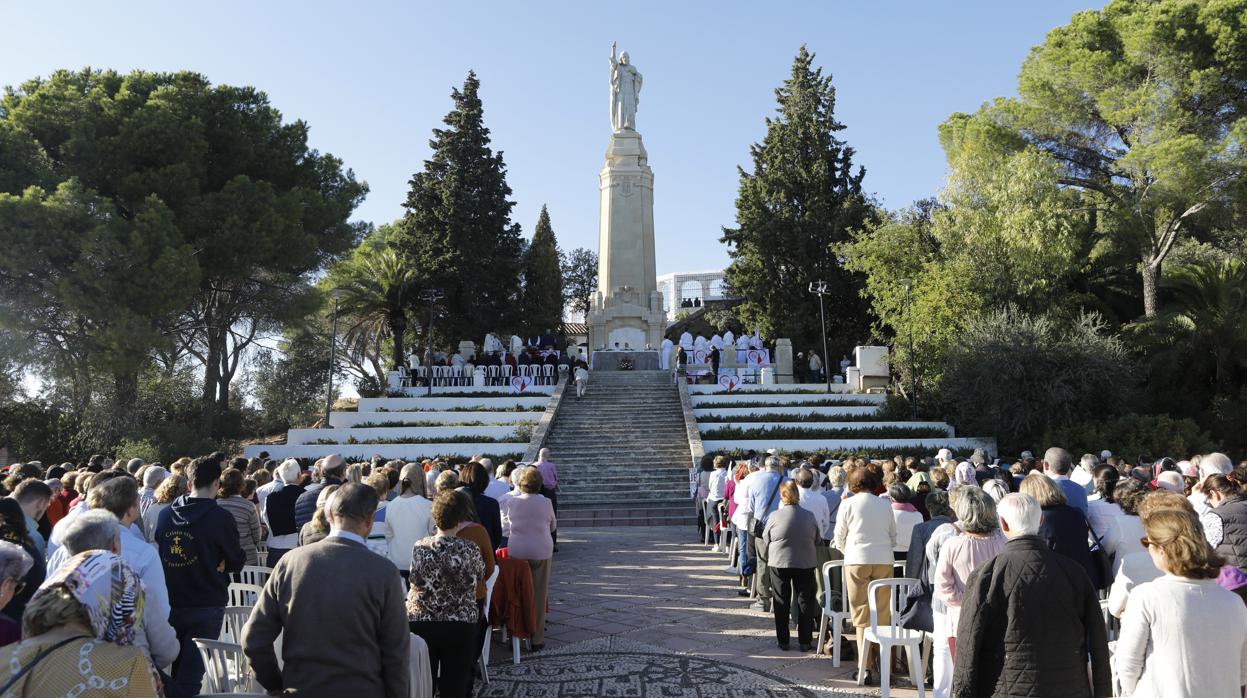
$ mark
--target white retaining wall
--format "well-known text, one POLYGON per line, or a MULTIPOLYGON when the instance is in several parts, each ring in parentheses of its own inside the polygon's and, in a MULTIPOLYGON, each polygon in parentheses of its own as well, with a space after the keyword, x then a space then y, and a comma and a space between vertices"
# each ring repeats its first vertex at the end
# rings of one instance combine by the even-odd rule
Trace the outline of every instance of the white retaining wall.
MULTIPOLYGON (((516 406, 544 408, 551 397, 543 395, 532 397, 494 397, 472 398, 360 398, 357 409, 361 412, 377 411, 378 407, 392 412, 409 409, 437 411, 452 408, 471 408, 510 409, 516 406)), ((533 412, 539 416, 541 412, 533 412)))
MULTIPOLYGON (((794 422, 732 422, 698 423, 699 429, 704 439, 709 431, 732 427, 742 429, 757 429, 790 428, 807 430, 850 429, 905 428, 944 429, 949 437, 955 436, 955 430, 951 425, 942 422, 816 422, 792 421, 794 422)), ((708 438, 715 438, 711 434, 708 438)))
POLYGON ((244 447, 244 457, 253 457, 266 450, 272 459, 279 461, 287 457, 319 458, 335 454, 343 455, 348 461, 366 461, 376 454, 385 459, 415 460, 437 456, 453 456, 470 457, 481 453, 504 454, 523 454, 528 445, 521 443, 416 444, 326 445, 255 445, 244 447))
POLYGON ((337 428, 350 428, 362 423, 404 422, 428 422, 447 423, 480 422, 488 424, 518 424, 522 423, 535 424, 540 420, 543 412, 518 412, 514 411, 498 412, 392 412, 332 412, 330 416, 330 426, 337 428))
MULTIPOLYGON (((807 384, 739 384, 730 394, 748 393, 758 391, 783 391, 788 392, 807 391, 817 391, 825 395, 827 394, 827 387, 824 383, 807 384)), ((688 386, 690 395, 718 393, 725 390, 722 386, 717 384, 696 384, 688 386)), ((848 384, 833 384, 831 386, 831 394, 848 393, 852 390, 848 384)))
MULTIPOLYGON (((887 395, 877 394, 811 394, 799 393, 777 394, 749 394, 742 393, 727 395, 689 395, 693 408, 730 407, 735 402, 755 402, 779 405, 801 405, 825 400, 842 401, 859 401, 879 405, 885 403, 887 395)), ((767 407, 757 407, 754 411, 767 411, 767 407)))
MULTIPOLYGON (((495 393, 506 392, 510 389, 509 385, 475 386, 434 386, 432 393, 433 397, 438 397, 439 393, 495 393)), ((525 395, 550 397, 553 386, 547 385, 532 385, 524 393, 525 395)), ((409 397, 425 397, 428 391, 427 387, 408 387, 401 390, 409 397)))
MULTIPOLYGON (((754 414, 785 415, 800 415, 815 414, 831 416, 852 415, 870 415, 879 411, 879 406, 853 406, 833 407, 819 406, 813 407, 791 406, 776 406, 774 407, 725 408, 696 408, 693 413, 697 416, 748 416, 754 414)), ((704 428, 711 423, 698 423, 704 428)))
MULTIPOLYGON (((347 444, 350 437, 358 441, 369 441, 379 439, 430 438, 463 437, 485 437, 499 439, 507 439, 513 436, 516 430, 514 425, 493 426, 397 427, 353 428, 309 429, 293 429, 288 432, 287 445, 312 445, 319 440, 332 439, 334 443, 347 444)), ((490 444, 482 442, 482 446, 490 444)))
POLYGON ((796 451, 808 452, 841 450, 860 451, 885 451, 900 448, 920 448, 930 450, 933 455, 939 448, 962 449, 982 448, 992 457, 996 452, 995 438, 932 438, 910 439, 867 439, 831 439, 808 439, 796 440, 774 439, 752 440, 703 440, 705 451, 709 453, 714 451, 753 450, 760 452, 773 448, 791 452, 796 451))

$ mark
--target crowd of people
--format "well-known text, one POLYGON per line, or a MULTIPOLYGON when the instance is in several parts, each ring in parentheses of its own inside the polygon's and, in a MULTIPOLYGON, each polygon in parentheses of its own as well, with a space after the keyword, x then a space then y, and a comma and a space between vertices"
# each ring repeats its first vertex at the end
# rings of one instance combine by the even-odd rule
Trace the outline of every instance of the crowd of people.
MULTIPOLYGON (((1142 455, 1133 464, 1106 452, 1083 455, 1076 464, 1062 448, 1050 448, 1039 458, 1025 452, 1014 463, 990 462, 981 450, 961 461, 945 448, 932 458, 850 459, 845 461, 751 453, 742 461, 708 455, 697 474, 699 538, 713 533, 715 551, 731 553, 739 594, 756 599, 756 609, 773 614, 778 647, 789 651, 794 624, 800 651, 811 651, 818 642, 858 660, 858 684, 878 686, 883 662, 897 662, 863 639, 872 622, 869 595, 871 582, 905 577, 893 606, 885 586, 876 589, 874 624, 923 632, 930 658, 923 679, 937 698, 1005 696, 1133 696, 1159 698, 1242 697, 1247 686, 1247 461, 1236 466, 1225 454, 1213 453, 1179 461, 1142 455), (824 608, 844 614, 858 641, 833 648, 831 637, 814 636, 824 608), (843 570, 824 579, 822 567, 839 559, 843 570)), ((892 671, 894 677, 910 673, 902 666, 892 671)))
POLYGON ((46 466, 38 462, 10 465, 0 500, 0 668, 0 696, 192 696, 200 694, 206 669, 195 641, 221 638, 232 584, 249 565, 267 572, 267 580, 237 638, 259 688, 275 694, 407 696, 412 679, 409 656, 413 633, 424 642, 438 693, 444 697, 472 695, 476 666, 488 631, 486 590, 503 558, 523 566, 528 596, 519 605, 532 611, 530 649, 543 648, 546 604, 556 537, 557 469, 545 449, 534 464, 494 463, 482 456, 454 465, 443 460, 348 463, 338 454, 314 461, 231 458, 222 453, 165 464, 93 456, 85 462, 46 466))

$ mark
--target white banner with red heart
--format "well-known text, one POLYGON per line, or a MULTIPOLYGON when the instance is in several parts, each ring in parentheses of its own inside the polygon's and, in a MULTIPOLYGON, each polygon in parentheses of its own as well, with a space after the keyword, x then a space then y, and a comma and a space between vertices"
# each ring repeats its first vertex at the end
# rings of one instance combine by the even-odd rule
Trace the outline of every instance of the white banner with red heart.
POLYGON ((730 392, 735 390, 739 384, 739 377, 732 375, 723 375, 719 377, 718 383, 721 387, 730 392))
POLYGON ((511 392, 515 394, 522 394, 533 385, 534 380, 532 376, 528 375, 519 375, 511 377, 510 384, 511 392))
POLYGON ((709 352, 704 350, 697 350, 693 352, 693 363, 700 365, 709 363, 709 352))
POLYGON ((752 367, 756 367, 763 363, 763 352, 756 350, 749 350, 746 354, 746 360, 748 365, 752 367))

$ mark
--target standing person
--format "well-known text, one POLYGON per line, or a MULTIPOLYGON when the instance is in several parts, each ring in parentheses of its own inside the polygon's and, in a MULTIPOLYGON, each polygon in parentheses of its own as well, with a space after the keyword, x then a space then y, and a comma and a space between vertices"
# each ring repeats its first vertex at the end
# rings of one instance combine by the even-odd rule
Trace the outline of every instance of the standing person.
POLYGON ((0 500, 0 540, 19 545, 32 559, 32 565, 23 578, 22 583, 1 610, 5 616, 16 621, 22 618, 27 604, 46 576, 46 561, 30 537, 20 505, 14 499, 4 498, 0 500))
POLYGON ((577 364, 574 370, 574 378, 577 398, 582 398, 586 395, 587 384, 589 377, 589 371, 581 364, 577 364))
POLYGON ((508 551, 511 559, 528 561, 532 574, 537 626, 530 644, 535 651, 544 648, 545 617, 554 543, 553 535, 557 527, 556 515, 551 502, 540 494, 544 488, 541 473, 538 468, 528 467, 514 475, 521 493, 509 499, 503 512, 503 526, 508 536, 508 551))
POLYGON ((1080 564, 1051 550, 1039 535, 1042 513, 1038 501, 1026 494, 1010 493, 996 507, 1007 542, 1001 552, 980 567, 969 579, 962 606, 975 612, 960 615, 952 692, 957 698, 982 698, 1007 695, 1059 696, 1067 698, 1105 698, 1111 695, 1111 679, 1105 626, 1095 589, 1080 564))
POLYGON ((792 479, 798 487, 800 506, 814 516, 818 529, 818 540, 815 547, 816 559, 814 578, 817 603, 821 606, 826 592, 823 588, 823 581, 820 571, 824 563, 832 560, 830 543, 834 536, 834 528, 826 498, 814 490, 815 471, 804 467, 795 469, 792 479))
POLYGON ((261 508, 263 519, 270 533, 268 544, 268 566, 274 569, 280 558, 299 545, 299 528, 296 524, 295 512, 298 500, 305 491, 304 487, 298 484, 302 472, 299 463, 292 459, 287 459, 278 466, 274 475, 273 487, 267 495, 261 508))
POLYGON ((277 564, 242 632, 242 646, 258 681, 272 696, 285 691, 300 695, 353 696, 372 698, 406 698, 409 693, 409 636, 401 581, 392 562, 368 550, 366 542, 379 500, 373 487, 352 483, 337 489, 329 511, 331 532, 323 542, 289 551, 277 564), (273 646, 283 633, 281 668, 273 646), (326 583, 326 580, 351 580, 347 583, 326 583), (326 633, 332 633, 332 641, 326 641, 326 633))
POLYGON ((798 638, 800 650, 806 653, 813 648, 813 627, 815 612, 815 567, 817 563, 816 548, 822 537, 815 516, 801 506, 799 488, 791 479, 780 486, 781 507, 767 519, 761 541, 768 562, 769 580, 772 590, 773 608, 778 646, 785 651, 790 649, 789 624, 793 603, 798 607, 798 638))
POLYGON ((466 698, 472 694, 473 664, 481 644, 478 640, 480 611, 476 601, 477 584, 485 578, 485 560, 476 543, 467 538, 455 536, 469 520, 469 501, 466 495, 452 490, 439 493, 433 502, 432 515, 438 534, 420 540, 413 549, 409 575, 410 587, 407 600, 407 615, 410 631, 427 641, 431 673, 435 677, 439 694, 446 698, 466 698))
POLYGON ((502 532, 500 507, 498 502, 484 493, 490 481, 489 473, 481 462, 471 462, 463 466, 460 477, 461 487, 466 489, 466 493, 472 501, 477 520, 487 533, 491 549, 495 550, 502 547, 502 532))
POLYGON ((1144 516, 1147 551, 1164 576, 1135 588, 1123 619, 1114 659, 1123 695, 1162 698, 1239 698, 1247 681, 1247 609, 1237 595, 1217 585, 1222 562, 1204 538, 1193 512, 1165 508, 1144 516))
POLYGON ((823 365, 821 358, 815 351, 811 350, 810 352, 808 364, 811 377, 815 382, 824 382, 823 365))
POLYGON ((1029 495, 1040 503, 1042 514, 1042 521, 1038 534, 1048 544, 1049 548, 1070 558, 1079 564, 1098 588, 1107 588, 1110 580, 1101 580, 1092 558, 1088 541, 1089 527, 1085 517, 1081 511, 1067 504, 1064 494, 1054 481, 1038 473, 1032 473, 1023 479, 1020 489, 1021 493, 1029 495))
POLYGON ((709 353, 709 361, 712 373, 712 380, 717 384, 718 379, 721 353, 719 348, 716 346, 711 349, 709 353))
POLYGON ((771 595, 771 587, 767 570, 766 547, 760 543, 765 524, 769 518, 779 507, 779 487, 788 478, 779 457, 769 456, 765 461, 766 468, 750 476, 748 511, 750 515, 748 531, 749 541, 756 557, 754 580, 754 589, 758 597, 756 607, 764 612, 770 612, 772 600, 771 595))
POLYGON ((1085 515, 1088 509, 1088 492, 1084 486, 1072 480, 1070 476, 1073 468, 1072 457, 1064 448, 1052 447, 1045 452, 1043 463, 1044 474, 1057 484, 1063 494, 1068 505, 1078 509, 1085 515))
POLYGON ((137 627, 146 613, 142 582, 114 552, 95 550, 74 556, 39 588, 22 618, 23 641, 0 649, 1 685, 7 685, 5 696, 78 696, 82 698, 109 698, 122 695, 133 698, 154 698, 158 695, 153 668, 140 648, 133 646, 137 627))
POLYGON ((228 599, 229 574, 240 572, 245 562, 234 517, 215 502, 220 483, 221 469, 220 462, 208 456, 194 459, 187 469, 193 492, 179 498, 160 514, 157 524, 156 540, 166 579, 171 609, 169 619, 179 639, 180 649, 177 661, 173 664, 173 681, 183 695, 197 695, 201 686, 205 666, 193 638, 214 638, 219 636, 228 599))
POLYGON ((416 463, 407 463, 400 473, 400 495, 388 504, 385 525, 385 532, 390 559, 405 578, 410 568, 412 550, 417 541, 434 534, 436 530, 431 517, 432 502, 427 498, 423 468, 416 463))
MULTIPOLYGON (((844 554, 847 606, 853 626, 857 629, 859 666, 857 685, 878 685, 879 647, 873 644, 869 656, 864 655, 864 629, 870 627, 870 613, 868 603, 868 588, 871 581, 892 578, 893 552, 897 537, 895 520, 889 503, 874 494, 880 483, 878 475, 867 467, 857 467, 849 474, 847 488, 851 495, 841 504, 836 523, 834 546, 844 554)), ((876 596, 879 624, 891 623, 889 600, 885 592, 876 596)))
POLYGON ((317 507, 318 494, 321 489, 330 485, 341 485, 344 481, 347 463, 340 454, 334 454, 324 458, 320 468, 321 477, 320 482, 307 486, 295 503, 294 514, 296 531, 311 521, 317 507))
POLYGON ((258 566, 258 550, 263 541, 260 517, 255 504, 242 496, 245 477, 241 470, 231 468, 222 472, 220 489, 217 504, 230 513, 234 518, 239 535, 240 543, 245 555, 245 565, 258 566))
MULTIPOLYGON (((994 499, 979 487, 965 487, 959 491, 954 507, 961 533, 946 540, 940 548, 932 576, 935 596, 944 604, 946 611, 942 619, 944 627, 935 629, 936 640, 948 643, 950 656, 956 658, 956 633, 967 583, 973 571, 999 553, 1004 547, 1006 540, 1001 532, 994 499)), ((942 695, 947 696, 947 686, 942 695)), ((940 695, 938 686, 935 691, 940 695)))
MULTIPOLYGON (((7 604, 24 583, 24 579, 34 565, 34 559, 18 545, 5 541, 0 541, 0 608, 7 604)), ((21 640, 21 631, 19 622, 0 613, 0 647, 7 646, 21 640)))
POLYGON ((152 466, 145 471, 142 478, 143 486, 139 491, 140 497, 140 514, 144 514, 147 510, 155 501, 156 490, 160 485, 169 475, 169 471, 161 466, 152 466))
MULTIPOLYGON (((904 576, 919 580, 918 584, 911 586, 905 602, 901 604, 902 623, 904 628, 934 633, 934 620, 932 606, 934 587, 932 572, 934 565, 925 554, 926 546, 935 530, 943 525, 952 523, 952 514, 948 494, 943 491, 937 490, 927 495, 926 502, 931 518, 914 527, 907 555, 904 576)), ((946 696, 948 686, 944 686, 946 696)))
POLYGON ((25 522, 32 541, 41 554, 46 557, 48 553, 47 541, 39 532, 38 521, 42 519, 48 508, 52 498, 52 492, 49 486, 42 481, 31 478, 23 481, 16 486, 11 497, 17 501, 24 514, 25 522))
MULTIPOLYGON (((550 452, 548 448, 540 448, 538 460, 532 464, 539 472, 543 483, 540 494, 550 501, 554 514, 557 515, 558 509, 558 475, 556 465, 549 460, 550 452)), ((552 529, 553 551, 557 553, 557 532, 552 529)))

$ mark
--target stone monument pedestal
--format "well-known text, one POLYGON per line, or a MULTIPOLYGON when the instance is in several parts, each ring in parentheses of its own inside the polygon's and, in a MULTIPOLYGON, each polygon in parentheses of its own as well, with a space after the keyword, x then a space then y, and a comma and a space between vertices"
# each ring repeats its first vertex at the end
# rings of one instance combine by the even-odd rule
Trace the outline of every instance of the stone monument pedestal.
POLYGON ((662 340, 667 323, 661 294, 657 289, 654 246, 653 175, 640 134, 630 128, 613 132, 606 154, 606 163, 600 174, 599 287, 587 319, 590 349, 619 346, 658 348, 662 340))

